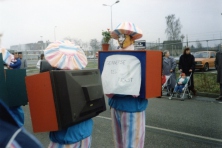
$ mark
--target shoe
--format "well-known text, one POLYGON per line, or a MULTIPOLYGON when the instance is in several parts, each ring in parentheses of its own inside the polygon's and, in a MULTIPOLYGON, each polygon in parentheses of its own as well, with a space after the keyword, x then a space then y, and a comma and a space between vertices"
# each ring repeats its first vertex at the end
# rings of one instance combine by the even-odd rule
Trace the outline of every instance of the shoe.
POLYGON ((218 101, 222 101, 222 96, 220 96, 215 100, 218 101))

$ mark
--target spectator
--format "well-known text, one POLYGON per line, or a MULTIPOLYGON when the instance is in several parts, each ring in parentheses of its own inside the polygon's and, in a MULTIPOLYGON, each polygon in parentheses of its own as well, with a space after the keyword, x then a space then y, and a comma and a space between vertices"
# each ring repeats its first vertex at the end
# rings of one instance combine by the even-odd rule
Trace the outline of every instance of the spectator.
POLYGON ((18 56, 18 53, 14 53, 14 60, 10 63, 11 64, 7 66, 9 70, 10 69, 20 69, 21 63, 21 61, 18 56))
POLYGON ((222 53, 221 49, 218 53, 217 51, 215 62, 215 66, 217 70, 217 81, 220 85, 220 96, 215 100, 222 101, 222 53))
POLYGON ((191 85, 189 86, 189 90, 191 90, 194 96, 195 94, 196 96, 196 90, 194 88, 194 82, 193 78, 195 69, 195 60, 194 56, 190 53, 190 48, 188 47, 184 49, 183 56, 182 54, 179 60, 179 68, 180 72, 182 72, 186 74, 186 76, 190 76, 192 72, 192 75, 190 79, 191 85))
POLYGON ((44 54, 41 54, 40 59, 37 63, 36 66, 39 70, 40 68, 41 60, 44 60, 44 54))
POLYGON ((185 86, 188 80, 185 74, 186 73, 182 73, 180 78, 178 78, 176 87, 175 88, 175 92, 178 93, 177 97, 180 98, 180 94, 182 93, 183 89, 185 86))
POLYGON ((169 97, 170 93, 170 92, 172 93, 174 89, 176 82, 176 73, 175 75, 176 62, 172 56, 171 58, 169 51, 167 50, 166 49, 163 53, 163 74, 166 75, 170 75, 171 73, 171 76, 168 82, 169 82, 169 85, 167 86, 169 91, 167 94, 169 97))
POLYGON ((21 61, 21 65, 20 69, 27 69, 27 63, 26 59, 23 58, 22 52, 20 52, 19 55, 19 57, 21 61))

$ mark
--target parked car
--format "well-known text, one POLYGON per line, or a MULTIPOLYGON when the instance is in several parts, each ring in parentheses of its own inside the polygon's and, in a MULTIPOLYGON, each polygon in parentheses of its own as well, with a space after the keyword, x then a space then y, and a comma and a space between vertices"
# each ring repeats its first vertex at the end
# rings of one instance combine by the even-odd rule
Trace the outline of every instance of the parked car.
POLYGON ((196 67, 194 68, 199 69, 204 71, 208 71, 210 67, 211 68, 215 68, 214 61, 215 63, 216 52, 214 51, 198 51, 200 52, 196 52, 193 54, 195 58, 196 67))

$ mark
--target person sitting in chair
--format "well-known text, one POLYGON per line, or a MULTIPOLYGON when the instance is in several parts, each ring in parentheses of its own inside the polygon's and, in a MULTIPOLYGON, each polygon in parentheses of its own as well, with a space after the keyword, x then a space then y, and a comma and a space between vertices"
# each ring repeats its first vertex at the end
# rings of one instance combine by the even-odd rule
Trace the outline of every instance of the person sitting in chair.
POLYGON ((188 80, 185 73, 182 73, 181 76, 177 81, 177 86, 175 88, 175 92, 179 92, 178 93, 177 97, 179 98, 181 93, 182 93, 184 87, 188 80))

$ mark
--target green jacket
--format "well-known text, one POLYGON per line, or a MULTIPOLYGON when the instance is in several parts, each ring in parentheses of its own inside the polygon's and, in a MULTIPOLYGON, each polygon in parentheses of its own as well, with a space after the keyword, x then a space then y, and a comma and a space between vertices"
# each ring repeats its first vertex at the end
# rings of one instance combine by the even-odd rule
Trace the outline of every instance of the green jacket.
MULTIPOLYGON (((188 81, 187 77, 185 77, 184 82, 183 80, 182 85, 185 85, 188 81)), ((181 78, 178 78, 177 81, 177 85, 178 83, 181 78)))

